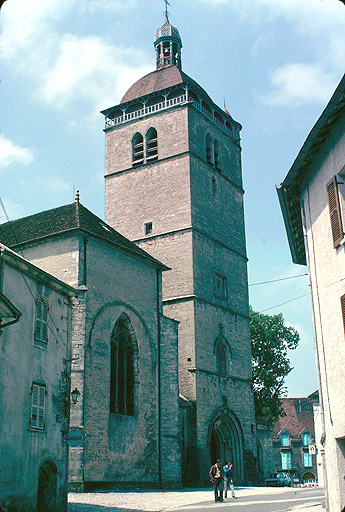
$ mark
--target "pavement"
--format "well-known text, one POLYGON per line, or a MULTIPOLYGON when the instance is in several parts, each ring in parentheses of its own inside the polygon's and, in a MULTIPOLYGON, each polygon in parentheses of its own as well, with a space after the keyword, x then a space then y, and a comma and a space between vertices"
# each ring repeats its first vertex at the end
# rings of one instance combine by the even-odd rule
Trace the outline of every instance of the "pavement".
POLYGON ((289 511, 300 512, 325 512, 322 506, 323 496, 322 489, 314 488, 309 490, 302 489, 254 487, 240 487, 235 489, 237 500, 229 498, 223 503, 215 504, 213 500, 213 489, 187 489, 171 491, 151 491, 140 490, 132 491, 108 491, 92 493, 69 493, 69 499, 68 512, 162 512, 203 510, 215 507, 226 509, 233 508, 239 510, 256 510, 256 506, 261 505, 259 510, 276 511, 277 495, 279 495, 280 505, 280 510, 285 512, 289 511))

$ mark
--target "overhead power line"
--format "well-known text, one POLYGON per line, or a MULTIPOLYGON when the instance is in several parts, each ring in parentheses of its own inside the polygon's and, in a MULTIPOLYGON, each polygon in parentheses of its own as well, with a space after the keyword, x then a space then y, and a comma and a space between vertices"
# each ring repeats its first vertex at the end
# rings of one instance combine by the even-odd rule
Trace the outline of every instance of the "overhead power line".
POLYGON ((308 273, 303 273, 305 274, 301 274, 293 276, 283 278, 272 280, 256 283, 249 284, 248 286, 255 286, 272 283, 281 281, 288 280, 300 277, 303 277, 308 275, 308 273))

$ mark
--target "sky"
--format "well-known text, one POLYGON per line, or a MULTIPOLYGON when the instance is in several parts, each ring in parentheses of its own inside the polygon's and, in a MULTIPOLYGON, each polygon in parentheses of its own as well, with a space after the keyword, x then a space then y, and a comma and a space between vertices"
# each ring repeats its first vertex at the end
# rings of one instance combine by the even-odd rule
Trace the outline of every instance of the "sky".
MULTIPOLYGON (((233 118, 242 124, 242 154, 250 300, 254 310, 271 314, 282 312, 286 323, 299 331, 301 339, 299 347, 289 354, 294 369, 286 379, 289 396, 307 396, 317 388, 307 268, 292 264, 275 187, 284 179, 305 139, 323 110, 344 73, 345 51, 345 6, 340 0, 170 0, 170 22, 179 29, 183 44, 183 70, 201 85, 218 105, 227 107, 233 118)), ((0 12, 0 195, 10 220, 73 202, 75 190, 80 189, 81 203, 104 219, 104 119, 99 111, 118 103, 133 82, 156 68, 153 44, 154 33, 164 22, 164 0, 6 0, 0 12)), ((0 223, 7 220, 0 207, 0 223)))

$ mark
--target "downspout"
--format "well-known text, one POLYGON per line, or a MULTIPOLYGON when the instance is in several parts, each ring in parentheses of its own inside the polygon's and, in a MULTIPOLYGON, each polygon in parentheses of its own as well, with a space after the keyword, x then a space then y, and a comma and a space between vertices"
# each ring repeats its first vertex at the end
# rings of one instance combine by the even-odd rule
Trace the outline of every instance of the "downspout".
MULTIPOLYGON (((313 321, 313 330, 315 343, 317 376, 318 380, 319 395, 319 402, 321 407, 322 423, 322 433, 320 441, 323 447, 326 438, 325 421, 325 416, 323 396, 322 389, 319 350, 317 338, 315 307, 312 282, 309 271, 309 282, 313 321)), ((306 255, 308 268, 311 269, 310 260, 310 253, 307 234, 307 225, 304 204, 303 200, 301 200, 301 214, 304 238, 305 238, 306 255)), ((324 448, 322 449, 322 465, 324 482, 326 511, 327 510, 328 512, 329 508, 328 487, 324 448)), ((312 231, 310 212, 309 193, 309 188, 307 187, 308 200, 309 220, 312 231)), ((317 280, 316 265, 315 263, 314 268, 316 280, 317 280)), ((322 324, 321 329, 322 331, 322 324)))
POLYGON ((160 283, 161 271, 158 267, 156 270, 157 298, 157 335, 158 343, 157 352, 158 366, 157 370, 158 386, 158 468, 159 488, 162 488, 162 472, 161 449, 161 329, 160 308, 161 310, 160 283))
POLYGON ((3 280, 4 272, 4 259, 5 249, 3 248, 1 248, 0 253, 0 292, 3 292, 3 280))

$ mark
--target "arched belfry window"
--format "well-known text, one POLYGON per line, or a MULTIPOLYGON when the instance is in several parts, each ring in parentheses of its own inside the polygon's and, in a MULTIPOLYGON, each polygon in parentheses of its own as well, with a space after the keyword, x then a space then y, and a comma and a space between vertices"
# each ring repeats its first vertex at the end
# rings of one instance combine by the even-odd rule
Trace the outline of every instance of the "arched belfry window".
POLYGON ((216 356, 217 372, 222 375, 226 375, 227 373, 227 360, 226 349, 224 343, 220 342, 218 342, 216 350, 216 356))
POLYGON ((110 412, 126 415, 134 415, 134 347, 129 327, 129 320, 122 315, 117 321, 113 330, 111 338, 111 353, 110 376, 110 412))
POLYGON ((132 160, 133 166, 137 165, 141 165, 144 161, 144 142, 143 137, 141 133, 137 132, 134 136, 132 140, 132 160))
POLYGON ((206 161, 211 164, 212 164, 212 140, 210 135, 208 134, 207 133, 206 140, 206 161))
POLYGON ((214 165, 216 169, 219 169, 219 145, 217 140, 215 138, 214 143, 214 165))
POLYGON ((157 132, 155 128, 152 127, 147 131, 146 136, 146 160, 147 162, 158 159, 158 143, 157 132))

